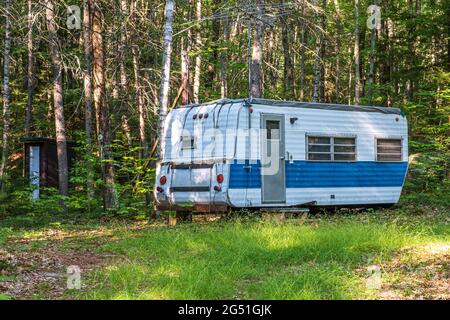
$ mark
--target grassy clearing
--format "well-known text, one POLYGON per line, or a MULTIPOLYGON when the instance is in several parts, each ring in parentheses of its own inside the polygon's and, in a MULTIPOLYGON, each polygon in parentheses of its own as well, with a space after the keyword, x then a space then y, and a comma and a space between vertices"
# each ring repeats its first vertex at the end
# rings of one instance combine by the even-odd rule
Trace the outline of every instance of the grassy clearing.
POLYGON ((172 228, 162 224, 147 225, 144 221, 95 221, 78 217, 56 217, 27 225, 21 217, 0 221, 0 251, 14 257, 9 260, 0 258, 0 276, 0 292, 3 298, 37 298, 120 299, 323 299, 400 298, 447 298, 450 254, 450 214, 447 208, 433 209, 406 204, 394 210, 353 213, 345 212, 330 216, 317 216, 298 222, 245 219, 178 225, 172 228), (65 267, 76 263, 82 268, 83 291, 69 291, 65 289, 65 267), (368 290, 366 286, 368 265, 381 266, 383 286, 380 290, 368 290), (37 275, 36 285, 22 290, 18 289, 31 273, 37 275), (60 273, 61 277, 51 282, 43 276, 50 271, 60 273), (20 262, 34 260, 32 267, 20 262))
POLYGON ((119 253, 127 259, 96 273, 92 281, 98 285, 81 297, 99 299, 290 299, 350 299, 370 297, 365 287, 365 273, 358 270, 369 264, 378 264, 389 259, 400 248, 426 243, 441 242, 449 243, 448 226, 432 227, 426 224, 414 226, 383 222, 366 216, 367 221, 363 222, 354 217, 344 217, 332 219, 314 219, 305 224, 269 222, 265 221, 216 223, 211 225, 186 225, 173 228, 146 228, 138 237, 105 244, 102 249, 112 253, 119 253))

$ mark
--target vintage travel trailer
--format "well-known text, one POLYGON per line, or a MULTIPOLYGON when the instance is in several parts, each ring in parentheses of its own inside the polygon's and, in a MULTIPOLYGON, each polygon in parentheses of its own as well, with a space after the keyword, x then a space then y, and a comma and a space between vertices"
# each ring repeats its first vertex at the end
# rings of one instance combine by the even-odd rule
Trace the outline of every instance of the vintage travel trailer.
POLYGON ((267 100, 263 99, 245 99, 233 100, 224 99, 203 104, 181 106, 168 113, 165 123, 161 160, 157 167, 155 194, 158 210, 216 212, 233 208, 299 208, 384 206, 398 203, 408 167, 408 141, 406 116, 398 109, 393 108, 267 100))

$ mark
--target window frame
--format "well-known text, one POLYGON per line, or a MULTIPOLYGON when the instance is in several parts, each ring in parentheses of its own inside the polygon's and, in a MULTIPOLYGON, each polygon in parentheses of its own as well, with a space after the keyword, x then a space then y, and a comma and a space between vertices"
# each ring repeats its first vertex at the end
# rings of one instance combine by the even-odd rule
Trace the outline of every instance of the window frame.
MULTIPOLYGON (((399 136, 379 136, 374 138, 374 150, 375 160, 376 162, 385 163, 399 163, 403 162, 403 154, 404 148, 403 146, 404 138, 399 136), (378 140, 399 140, 400 142, 400 160, 379 160, 378 157, 378 140)), ((386 154, 388 153, 383 153, 386 154)))
MULTIPOLYGON (((357 162, 358 157, 357 142, 357 135, 335 134, 323 134, 307 133, 305 141, 305 149, 306 161, 317 162, 341 162, 345 163, 352 162, 357 162), (354 154, 354 160, 335 160, 335 139, 343 138, 354 139, 354 145, 348 145, 336 144, 339 146, 354 146, 355 150, 354 152, 337 152, 337 154, 354 154), (315 138, 313 137, 322 138, 330 138, 330 152, 309 152, 309 138, 315 138), (330 154, 331 158, 330 160, 316 160, 309 157, 310 153, 315 154, 330 154)), ((315 144, 318 145, 329 145, 327 144, 315 144)))

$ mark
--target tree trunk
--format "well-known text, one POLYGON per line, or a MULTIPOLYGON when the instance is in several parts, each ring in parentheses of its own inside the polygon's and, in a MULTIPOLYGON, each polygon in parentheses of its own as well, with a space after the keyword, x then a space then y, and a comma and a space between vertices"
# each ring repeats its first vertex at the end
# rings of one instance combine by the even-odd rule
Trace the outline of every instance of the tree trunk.
POLYGON ((50 52, 53 69, 53 89, 54 103, 55 123, 57 148, 58 168, 58 177, 60 194, 66 196, 68 195, 68 170, 67 147, 65 127, 65 122, 63 110, 63 97, 62 74, 62 62, 58 51, 59 45, 57 34, 57 26, 55 21, 53 0, 46 0, 46 15, 50 52))
POLYGON ((7 164, 10 133, 10 88, 9 84, 10 64, 11 36, 11 0, 5 0, 5 8, 4 12, 5 16, 5 36, 4 45, 3 62, 4 66, 3 79, 3 133, 2 156, 0 167, 0 181, 1 189, 4 190, 4 177, 7 164))
POLYGON ((187 47, 184 42, 185 42, 183 37, 181 40, 181 79, 182 97, 181 95, 182 101, 182 105, 185 105, 189 104, 189 64, 188 51, 187 47))
POLYGON ((83 31, 84 53, 84 62, 83 79, 84 85, 85 119, 86 152, 87 154, 87 194, 91 200, 94 196, 94 185, 93 168, 90 159, 93 151, 92 144, 93 129, 92 125, 93 121, 92 92, 92 46, 91 31, 92 25, 91 21, 92 11, 92 0, 83 0, 84 11, 83 12, 83 31))
POLYGON ((32 120, 32 109, 34 89, 34 68, 33 45, 33 13, 32 0, 28 0, 28 14, 27 21, 28 25, 27 46, 27 63, 28 61, 27 70, 27 84, 28 94, 26 110, 25 129, 25 135, 26 137, 30 136, 31 132, 32 120))
POLYGON ((335 80, 335 101, 336 103, 340 103, 340 56, 341 42, 340 38, 343 33, 343 30, 341 20, 341 15, 339 3, 339 0, 334 0, 335 7, 336 13, 336 39, 335 37, 336 45, 336 51, 335 49, 336 58, 335 75, 336 73, 335 80))
MULTIPOLYGON (((321 52, 323 47, 322 44, 324 38, 323 29, 317 25, 316 30, 316 36, 315 59, 314 70, 313 83, 313 87, 312 102, 318 102, 319 98, 321 77, 322 69, 322 65, 323 61, 321 60, 322 54, 321 52)), ((316 19, 317 24, 319 19, 316 19)), ((315 2, 317 5, 317 0, 315 2)), ((316 17, 318 18, 318 13, 316 17)))
POLYGON ((305 89, 305 55, 307 39, 307 32, 304 13, 305 11, 305 6, 304 2, 302 2, 301 11, 302 22, 301 23, 301 27, 300 60, 300 100, 304 101, 305 89))
MULTIPOLYGON (((145 104, 144 97, 141 86, 139 66, 139 51, 137 45, 135 44, 136 38, 136 29, 134 29, 131 39, 132 39, 131 48, 132 60, 134 76, 135 84, 135 90, 136 102, 138 107, 139 119, 139 129, 140 145, 141 149, 140 156, 141 159, 146 159, 148 156, 148 147, 146 135, 146 129, 145 104)), ((131 5, 132 11, 132 15, 133 27, 136 28, 136 11, 135 6, 136 2, 132 0, 131 5)))
POLYGON ((327 0, 323 0, 322 3, 323 12, 321 18, 321 26, 322 30, 320 54, 320 74, 319 91, 320 101, 325 104, 326 100, 326 83, 327 73, 325 57, 326 51, 326 44, 327 40, 326 35, 326 29, 327 25, 326 23, 327 11, 326 13, 327 5, 327 0))
POLYGON ((127 0, 120 0, 121 24, 120 30, 119 51, 119 58, 120 80, 120 86, 122 93, 122 98, 124 98, 126 94, 127 78, 126 67, 125 62, 126 64, 126 53, 125 53, 127 37, 126 36, 127 29, 126 28, 126 23, 128 15, 128 5, 127 0))
POLYGON ((261 98, 263 94, 262 64, 263 46, 264 26, 261 20, 263 15, 264 7, 264 0, 256 0, 256 6, 258 18, 255 22, 255 30, 252 49, 251 75, 250 88, 250 98, 261 98))
MULTIPOLYGON (((193 97, 194 103, 199 103, 200 75, 201 77, 201 63, 202 61, 201 56, 201 52, 200 54, 202 44, 201 37, 201 28, 199 24, 196 28, 196 33, 195 37, 196 49, 195 68, 194 72, 193 93, 193 97)), ((200 23, 202 16, 202 0, 197 0, 196 5, 196 19, 198 24, 200 23)))
MULTIPOLYGON (((282 28, 282 42, 284 58, 284 92, 290 97, 294 97, 294 72, 293 65, 291 57, 290 48, 289 34, 288 27, 286 19, 282 18, 281 20, 282 28)), ((284 4, 284 0, 281 0, 281 4, 284 4)), ((281 13, 284 13, 284 10, 281 10, 281 13)))
POLYGON ((355 75, 355 94, 354 101, 355 105, 359 105, 360 103, 360 60, 359 39, 360 35, 359 34, 359 0, 354 0, 354 17, 355 21, 354 38, 355 36, 354 43, 354 53, 355 75))
MULTIPOLYGON (((216 67, 218 63, 219 59, 219 44, 221 35, 220 24, 220 19, 212 19, 211 24, 210 47, 211 53, 211 59, 209 61, 206 72, 206 78, 205 85, 211 89, 213 89, 215 85, 214 81, 216 77, 216 67)), ((211 0, 210 7, 213 14, 218 12, 217 10, 221 7, 222 0, 211 0)))
MULTIPOLYGON (((348 65, 348 78, 347 93, 348 95, 347 100, 347 104, 349 104, 350 105, 352 101, 352 80, 353 72, 352 59, 351 57, 348 65)), ((352 55, 352 49, 351 40, 348 46, 348 55, 350 58, 352 55)))
POLYGON ((164 130, 164 124, 167 112, 168 106, 170 77, 171 65, 172 43, 173 30, 172 26, 173 22, 175 1, 173 0, 166 0, 165 15, 164 38, 163 50, 162 71, 160 88, 159 103, 159 110, 158 133, 158 153, 159 157, 163 157, 164 140, 163 142, 164 130))
POLYGON ((371 39, 370 56, 369 60, 370 60, 369 64, 368 81, 368 94, 369 102, 372 106, 373 104, 373 93, 374 73, 374 60, 376 39, 377 29, 375 28, 371 30, 371 39))
POLYGON ((228 69, 228 42, 230 37, 229 28, 229 18, 227 12, 222 19, 223 37, 224 42, 226 46, 225 48, 222 48, 222 51, 220 55, 221 65, 220 77, 221 83, 221 98, 224 98, 228 96, 228 79, 227 81, 228 75, 227 77, 228 69))
POLYGON ((104 206, 105 210, 117 209, 118 204, 117 193, 115 189, 115 175, 113 163, 113 159, 111 149, 111 136, 109 118, 109 111, 106 103, 105 90, 105 81, 103 35, 103 15, 96 2, 93 6, 92 34, 93 66, 93 76, 94 98, 94 103, 98 121, 99 134, 98 138, 100 147, 100 155, 102 163, 102 171, 104 183, 104 206))

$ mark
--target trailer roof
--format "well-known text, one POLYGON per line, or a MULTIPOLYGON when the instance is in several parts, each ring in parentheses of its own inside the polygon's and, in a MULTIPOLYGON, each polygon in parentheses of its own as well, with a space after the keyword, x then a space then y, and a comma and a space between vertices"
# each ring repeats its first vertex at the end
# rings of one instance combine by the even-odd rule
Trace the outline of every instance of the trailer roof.
POLYGON ((181 106, 177 108, 182 108, 215 104, 240 103, 256 104, 280 107, 293 107, 298 108, 317 109, 337 111, 367 112, 375 112, 387 114, 392 114, 403 115, 403 112, 398 108, 389 107, 371 106, 361 106, 338 104, 318 103, 310 102, 290 101, 276 100, 255 98, 253 99, 229 99, 225 98, 201 104, 193 104, 181 106))

